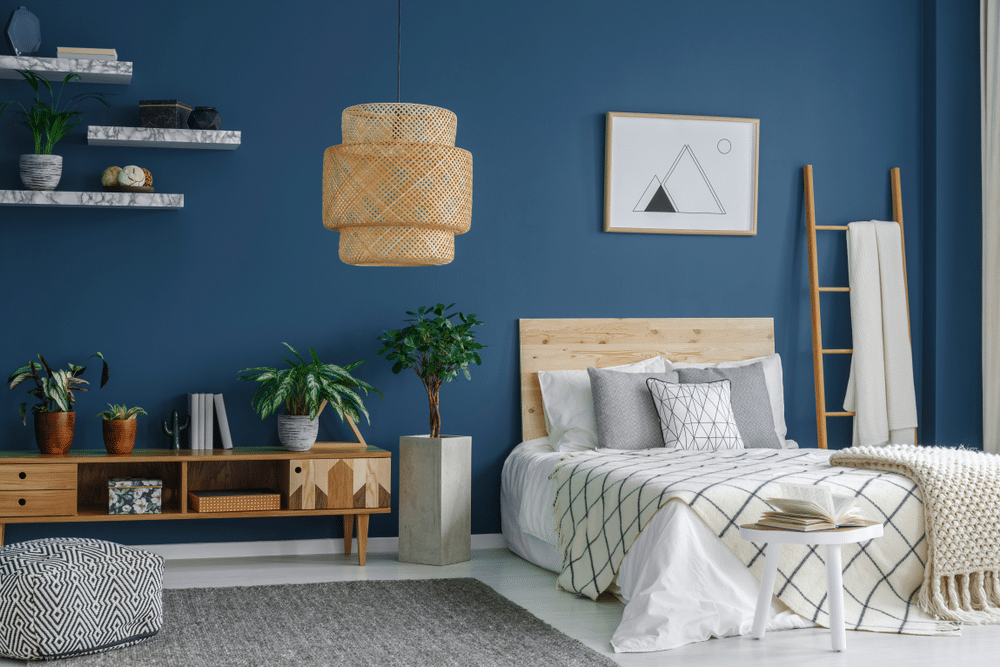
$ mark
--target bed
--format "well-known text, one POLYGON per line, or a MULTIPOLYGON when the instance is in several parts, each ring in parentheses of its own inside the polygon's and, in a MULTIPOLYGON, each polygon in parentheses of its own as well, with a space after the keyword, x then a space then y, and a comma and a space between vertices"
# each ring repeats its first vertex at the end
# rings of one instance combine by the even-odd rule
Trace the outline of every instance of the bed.
MULTIPOLYGON (((925 549, 919 489, 909 480, 894 474, 845 469, 832 476, 826 450, 800 449, 786 438, 780 361, 774 353, 773 321, 767 318, 710 318, 704 319, 522 319, 520 323, 522 426, 524 441, 512 450, 503 467, 501 498, 502 530, 510 550, 536 565, 560 573, 559 587, 592 598, 609 591, 627 605, 611 643, 617 652, 665 650, 716 637, 750 634, 762 559, 760 547, 738 540, 738 524, 752 522, 764 506, 763 497, 777 494, 777 479, 830 485, 841 492, 861 494, 870 516, 887 521, 885 538, 844 550, 848 628, 920 634, 958 634, 959 624, 935 620, 916 607, 915 598, 921 582, 925 549), (628 404, 607 404, 607 377, 621 381, 627 371, 646 378, 643 390, 672 373, 733 373, 751 367, 756 372, 757 410, 767 403, 771 412, 755 426, 764 444, 740 450, 705 452, 662 448, 595 449, 596 441, 618 443, 603 422, 630 431, 620 417, 641 421, 628 404), (617 490, 619 501, 585 502, 599 520, 573 518, 573 503, 587 496, 593 479, 617 490), (558 404, 555 390, 574 384, 578 404, 558 404), (627 516, 625 497, 638 499, 637 509, 627 516), (588 399, 600 417, 581 415, 588 399), (582 375, 590 367, 618 372, 582 375), (661 483, 650 496, 653 471, 661 483), (589 378, 594 381, 591 395, 584 386, 589 378), (572 479, 587 480, 574 488, 572 479)), ((822 563, 815 551, 801 546, 802 551, 784 554, 779 572, 779 595, 773 599, 768 631, 827 624, 822 563)), ((629 388, 639 380, 626 378, 629 388)))

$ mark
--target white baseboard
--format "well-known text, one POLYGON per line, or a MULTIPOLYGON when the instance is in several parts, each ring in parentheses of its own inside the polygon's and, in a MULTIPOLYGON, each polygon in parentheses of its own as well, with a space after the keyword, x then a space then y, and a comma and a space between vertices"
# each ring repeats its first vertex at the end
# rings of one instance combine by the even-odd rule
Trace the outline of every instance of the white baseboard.
MULTIPOLYGON (((159 554, 168 560, 228 558, 274 556, 292 556, 322 555, 343 553, 343 538, 325 538, 321 539, 270 541, 241 542, 189 543, 142 545, 137 547, 159 554)), ((398 553, 398 537, 370 538, 367 544, 367 553, 374 554, 398 553)), ((501 534, 481 534, 472 536, 472 549, 477 550, 505 548, 506 542, 501 534)), ((352 553, 357 553, 357 541, 355 538, 352 548, 352 553)))

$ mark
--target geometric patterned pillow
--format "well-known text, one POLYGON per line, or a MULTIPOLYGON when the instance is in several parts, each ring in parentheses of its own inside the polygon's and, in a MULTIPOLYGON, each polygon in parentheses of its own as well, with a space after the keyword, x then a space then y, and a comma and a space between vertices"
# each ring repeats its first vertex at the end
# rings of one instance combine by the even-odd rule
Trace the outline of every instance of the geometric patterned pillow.
POLYGON ((675 384, 649 377, 647 384, 658 413, 665 447, 694 450, 744 449, 744 444, 734 419, 731 402, 731 382, 727 379, 712 382, 692 384, 675 384))

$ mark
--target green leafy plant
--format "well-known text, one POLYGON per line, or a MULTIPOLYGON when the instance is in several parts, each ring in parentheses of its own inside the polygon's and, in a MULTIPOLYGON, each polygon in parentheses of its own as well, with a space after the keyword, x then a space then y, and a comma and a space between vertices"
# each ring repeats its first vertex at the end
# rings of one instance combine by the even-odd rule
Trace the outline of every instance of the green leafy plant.
MULTIPOLYGON (((67 370, 53 370, 42 355, 38 354, 39 361, 32 360, 26 365, 15 370, 8 378, 9 389, 12 390, 26 380, 33 379, 36 386, 27 392, 40 401, 30 409, 33 415, 39 412, 72 412, 75 399, 74 391, 87 391, 84 385, 90 384, 79 376, 85 372, 86 367, 70 363, 67 370), (40 374, 44 369, 45 375, 40 374)), ((109 379, 109 366, 100 351, 90 356, 102 359, 103 366, 100 387, 103 388, 109 379)), ((19 405, 19 412, 22 422, 26 424, 27 402, 19 405)))
POLYGON ((420 378, 428 397, 430 412, 430 437, 440 437, 440 423, 439 392, 442 384, 455 379, 460 373, 470 380, 469 364, 481 365, 481 359, 477 351, 485 347, 475 341, 473 327, 483 324, 474 314, 466 315, 460 312, 447 313, 455 304, 448 305, 438 304, 432 307, 421 307, 416 312, 408 311, 410 325, 400 330, 384 331, 378 339, 384 346, 377 355, 387 354, 386 359, 393 362, 392 373, 397 374, 406 369, 412 368, 420 378), (457 316, 459 322, 452 320, 457 316))
MULTIPOLYGON (((34 137, 34 154, 52 154, 54 147, 66 134, 80 123, 82 113, 76 107, 85 100, 96 100, 106 106, 110 106, 103 93, 95 92, 88 92, 75 95, 62 107, 60 105, 65 87, 71 81, 81 79, 80 75, 73 73, 67 74, 57 94, 48 80, 29 70, 18 70, 19 74, 28 82, 36 95, 30 109, 18 102, 23 118, 21 124, 27 127, 34 137), (43 86, 48 92, 50 102, 42 101, 40 91, 43 86)), ((0 106, 0 114, 12 102, 9 101, 0 106)))
POLYGON ((101 417, 105 420, 135 420, 140 415, 147 415, 147 412, 142 408, 137 406, 128 409, 125 405, 112 404, 108 404, 109 409, 101 412, 95 416, 101 417))
POLYGON ((328 402, 343 421, 346 416, 358 424, 362 414, 370 424, 368 412, 364 405, 360 391, 367 395, 370 391, 382 397, 382 393, 367 383, 351 376, 349 372, 362 364, 363 360, 343 366, 321 363, 314 349, 310 348, 311 361, 306 361, 287 343, 283 343, 292 353, 296 361, 281 357, 290 367, 281 369, 261 367, 243 369, 238 379, 260 383, 252 399, 252 407, 264 418, 272 414, 284 403, 287 415, 307 415, 314 421, 328 402))

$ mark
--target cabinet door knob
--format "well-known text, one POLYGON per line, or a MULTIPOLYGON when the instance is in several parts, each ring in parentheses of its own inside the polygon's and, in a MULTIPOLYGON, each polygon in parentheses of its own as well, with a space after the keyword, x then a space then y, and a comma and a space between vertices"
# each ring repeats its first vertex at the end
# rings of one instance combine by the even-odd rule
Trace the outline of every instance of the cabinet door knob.
POLYGON ((23 498, 22 498, 18 500, 18 504, 21 506, 23 506, 26 504, 26 500, 23 498))
POLYGON ((27 477, 26 472, 23 472, 23 471, 19 473, 18 477, 23 480, 24 479, 27 477))

